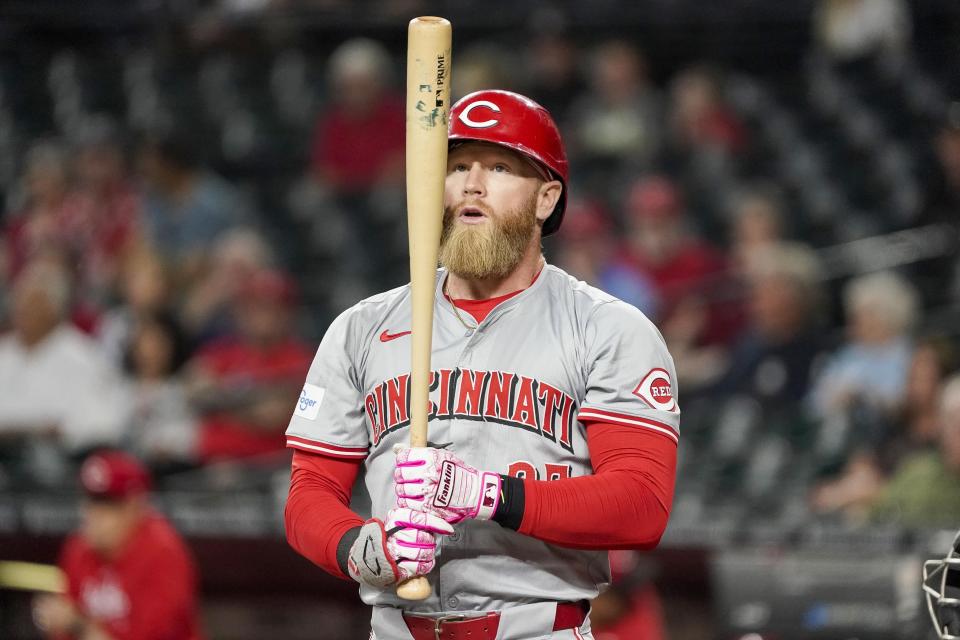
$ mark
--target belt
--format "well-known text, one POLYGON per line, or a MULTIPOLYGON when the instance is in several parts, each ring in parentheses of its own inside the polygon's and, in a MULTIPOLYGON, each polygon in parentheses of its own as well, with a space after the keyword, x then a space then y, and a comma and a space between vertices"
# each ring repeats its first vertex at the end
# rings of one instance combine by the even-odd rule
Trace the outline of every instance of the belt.
MULTIPOLYGON (((449 615, 438 617, 428 617, 409 614, 404 614, 404 620, 414 640, 495 640, 500 620, 500 612, 489 612, 481 615, 468 617, 463 614, 449 615)), ((553 627, 553 631, 557 631, 581 627, 587 615, 587 601, 558 603, 553 627)))

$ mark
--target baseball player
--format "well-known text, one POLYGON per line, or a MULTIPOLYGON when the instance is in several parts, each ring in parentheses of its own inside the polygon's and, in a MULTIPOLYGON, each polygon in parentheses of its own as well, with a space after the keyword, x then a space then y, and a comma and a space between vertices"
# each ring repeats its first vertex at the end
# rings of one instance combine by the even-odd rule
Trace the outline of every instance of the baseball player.
POLYGON ((544 262, 540 239, 560 228, 567 196, 568 164, 558 129, 545 108, 522 96, 507 91, 480 91, 458 101, 451 110, 444 221, 436 286, 430 401, 430 448, 407 448, 410 310, 408 285, 371 297, 348 309, 331 324, 314 359, 286 434, 288 446, 294 448, 292 482, 285 515, 289 544, 331 574, 359 581, 361 598, 372 607, 372 639, 385 640, 591 638, 587 603, 610 582, 607 550, 654 548, 666 527, 673 494, 679 421, 673 362, 657 329, 640 311, 544 262), (433 591, 426 601, 404 601, 394 593, 397 582, 427 574, 433 591), (350 490, 362 469, 375 518, 365 520, 349 509, 350 490))

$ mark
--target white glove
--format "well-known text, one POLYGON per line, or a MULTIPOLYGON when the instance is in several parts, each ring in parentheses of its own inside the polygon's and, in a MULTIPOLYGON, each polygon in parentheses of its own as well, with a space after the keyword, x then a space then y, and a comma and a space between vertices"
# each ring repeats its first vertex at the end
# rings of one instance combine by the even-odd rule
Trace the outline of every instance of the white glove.
POLYGON ((386 522, 376 519, 368 520, 361 529, 359 536, 350 549, 347 564, 348 573, 356 581, 373 587, 384 588, 430 572, 435 565, 436 549, 436 535, 450 535, 454 529, 442 519, 432 514, 405 508, 394 508, 388 512, 386 522))
POLYGON ((467 464, 450 451, 431 447, 420 447, 412 448, 396 447, 397 458, 394 476, 398 507, 407 507, 423 511, 435 513, 449 523, 454 524, 468 518, 487 520, 493 517, 500 500, 501 479, 498 473, 482 472, 467 464))

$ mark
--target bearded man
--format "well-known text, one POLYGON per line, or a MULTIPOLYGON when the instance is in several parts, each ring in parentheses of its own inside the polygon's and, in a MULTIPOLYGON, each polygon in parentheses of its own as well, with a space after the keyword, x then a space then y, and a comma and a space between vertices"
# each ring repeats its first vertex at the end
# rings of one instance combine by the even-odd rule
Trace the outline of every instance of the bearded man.
POLYGON ((330 326, 318 350, 287 431, 287 444, 294 449, 292 481, 286 511, 287 538, 294 548, 331 574, 360 582, 360 597, 372 607, 372 637, 381 640, 591 638, 588 602, 609 584, 608 549, 652 549, 663 535, 672 502, 679 424, 674 365, 657 329, 639 310, 548 265, 541 251, 541 238, 559 229, 566 203, 568 164, 557 126, 545 109, 528 98, 505 91, 482 91, 464 97, 451 109, 443 234, 436 288, 430 400, 430 435, 438 445, 407 448, 409 363, 410 287, 406 286, 371 297, 346 310, 330 326), (433 591, 425 601, 405 602, 394 593, 397 582, 429 573, 433 591), (350 492, 362 468, 374 516, 366 519, 349 509, 350 492))

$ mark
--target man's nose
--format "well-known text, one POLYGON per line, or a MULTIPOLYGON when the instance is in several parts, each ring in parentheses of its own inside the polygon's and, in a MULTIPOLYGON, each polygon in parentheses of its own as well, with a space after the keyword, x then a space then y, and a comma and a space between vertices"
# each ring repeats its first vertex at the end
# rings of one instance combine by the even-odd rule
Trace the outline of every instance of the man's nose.
POLYGON ((465 196, 476 195, 485 195, 485 184, 483 168, 479 162, 475 162, 470 167, 467 173, 463 190, 465 196))

